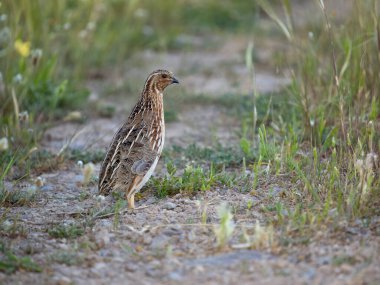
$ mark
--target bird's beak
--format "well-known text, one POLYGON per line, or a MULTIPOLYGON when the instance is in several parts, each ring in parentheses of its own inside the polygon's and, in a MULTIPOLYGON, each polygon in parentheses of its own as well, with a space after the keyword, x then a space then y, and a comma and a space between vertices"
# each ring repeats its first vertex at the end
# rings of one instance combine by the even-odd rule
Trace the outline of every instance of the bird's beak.
POLYGON ((179 84, 179 81, 174 77, 172 77, 172 83, 171 81, 172 84, 176 83, 179 84))

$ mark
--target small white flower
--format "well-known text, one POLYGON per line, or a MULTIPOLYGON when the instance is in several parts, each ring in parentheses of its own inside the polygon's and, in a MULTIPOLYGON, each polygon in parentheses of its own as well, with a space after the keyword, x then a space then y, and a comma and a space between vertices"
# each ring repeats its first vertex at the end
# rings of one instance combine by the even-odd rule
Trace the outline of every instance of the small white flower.
POLYGON ((9 220, 5 220, 2 225, 4 230, 8 230, 12 227, 13 223, 9 220))
POLYGON ((85 30, 83 30, 79 32, 79 36, 80 38, 84 38, 87 37, 87 31, 85 30))
POLYGON ((314 127, 315 123, 315 120, 314 119, 310 119, 310 126, 313 127, 314 127))
POLYGON ((67 22, 67 24, 66 22, 63 26, 64 30, 67 30, 71 28, 71 24, 67 22))
POLYGON ((36 194, 37 188, 38 187, 34 185, 32 186, 31 187, 27 189, 27 193, 30 195, 32 195, 36 194))
POLYGON ((21 123, 25 123, 29 121, 29 115, 27 111, 22 111, 24 112, 19 113, 19 122, 21 123))
POLYGON ((84 166, 83 161, 79 160, 78 162, 77 160, 77 165, 81 168, 83 168, 83 164, 84 166))
POLYGON ((82 113, 78 111, 73 111, 69 113, 64 117, 64 119, 62 120, 67 121, 79 121, 83 119, 82 113))
POLYGON ((14 84, 15 83, 21 83, 23 79, 23 76, 19 73, 13 77, 14 84))
POLYGON ((39 188, 43 187, 45 183, 45 179, 39 176, 39 177, 36 178, 34 182, 35 183, 35 187, 36 186, 39 188))
POLYGON ((38 59, 42 57, 43 53, 42 49, 33 49, 31 52, 32 59, 33 58, 38 59))
POLYGON ((308 32, 308 36, 310 40, 314 39, 314 33, 310 31, 308 32))
POLYGON ((91 22, 88 23, 86 29, 90 31, 91 31, 95 29, 96 25, 95 23, 91 21, 91 22))
POLYGON ((150 26, 144 26, 143 29, 143 34, 146 36, 150 36, 154 34, 154 29, 150 26))
POLYGON ((90 162, 85 165, 84 166, 82 170, 83 176, 83 180, 82 182, 84 186, 88 185, 91 179, 95 169, 95 165, 91 162, 90 162))
POLYGON ((367 154, 365 160, 365 164, 364 164, 367 171, 374 171, 378 166, 378 161, 379 159, 377 154, 372 152, 367 154))
POLYGON ((96 198, 96 199, 98 202, 102 202, 105 201, 105 196, 101 195, 97 195, 96 198))
POLYGON ((144 9, 138 8, 137 10, 136 8, 135 14, 134 12, 135 17, 140 18, 145 18, 147 15, 148 14, 146 10, 144 9))
POLYGON ((8 139, 5 137, 4 137, 0 139, 0 151, 3 151, 8 149, 9 147, 8 139))

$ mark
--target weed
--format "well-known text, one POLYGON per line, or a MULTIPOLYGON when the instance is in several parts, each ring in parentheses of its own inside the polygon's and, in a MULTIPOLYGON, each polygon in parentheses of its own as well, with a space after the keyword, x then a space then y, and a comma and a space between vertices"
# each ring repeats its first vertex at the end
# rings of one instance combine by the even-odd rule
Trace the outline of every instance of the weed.
POLYGON ((28 206, 33 204, 36 200, 38 196, 38 192, 33 185, 30 189, 26 190, 8 190, 4 188, 6 187, 0 187, 0 205, 3 207, 15 207, 28 206))
POLYGON ((201 147, 195 144, 191 144, 185 148, 178 146, 174 145, 171 150, 166 150, 163 157, 170 157, 171 160, 176 160, 176 163, 185 164, 189 161, 195 162, 198 164, 205 164, 210 165, 211 162, 217 169, 223 166, 235 166, 239 165, 243 160, 244 156, 242 152, 238 149, 231 147, 226 147, 219 144, 213 147, 201 147), (179 156, 180 161, 177 160, 179 156), (185 159, 184 161, 183 156, 185 159))
POLYGON ((343 254, 345 255, 339 255, 334 257, 332 261, 332 264, 335 266, 339 266, 343 264, 346 264, 353 265, 358 262, 357 258, 354 256, 347 255, 343 254))
POLYGON ((228 243, 231 238, 234 231, 235 225, 233 220, 233 216, 230 209, 225 202, 217 208, 217 213, 220 220, 220 223, 214 227, 214 231, 217 241, 218 248, 219 247, 224 247, 228 243))
POLYGON ((79 265, 83 260, 83 258, 75 251, 70 251, 58 251, 53 253, 49 256, 49 260, 60 264, 64 264, 68 266, 72 266, 79 265))
MULTIPOLYGON (((294 65, 294 79, 288 90, 288 100, 292 103, 295 116, 282 116, 288 113, 285 106, 277 111, 277 118, 288 118, 278 124, 274 121, 270 124, 263 124, 259 131, 259 156, 262 161, 269 161, 275 165, 276 175, 286 172, 294 175, 295 181, 300 182, 298 196, 299 203, 306 203, 307 213, 302 213, 297 206, 291 215, 294 223, 301 227, 307 223, 311 224, 317 221, 327 220, 329 211, 336 209, 342 218, 348 219, 373 214, 379 202, 378 190, 380 185, 379 175, 374 175, 374 169, 379 169, 374 162, 380 150, 379 137, 373 130, 379 127, 378 122, 369 118, 379 117, 378 108, 374 107, 374 103, 379 106, 378 88, 379 84, 379 67, 378 46, 375 39, 378 30, 377 13, 375 1, 365 2, 356 1, 357 8, 342 29, 335 29, 334 24, 330 22, 324 1, 320 1, 321 10, 327 29, 310 31, 315 37, 306 39, 293 27, 289 5, 284 2, 285 22, 280 18, 267 0, 261 0, 257 3, 262 7, 280 28, 291 46, 295 46, 287 64, 294 65), (285 137, 276 137, 276 133, 284 134, 285 137), (365 39, 361 37, 365 34, 369 36, 365 39)), ((277 216, 279 223, 286 223, 282 213, 287 208, 282 204, 275 204, 273 209, 277 216)), ((246 155, 255 141, 249 142, 243 141, 242 148, 246 155)), ((259 167, 254 165, 254 173, 260 171, 259 167)))
POLYGON ((124 200, 119 199, 115 204, 114 209, 113 226, 114 229, 117 229, 119 225, 120 221, 120 210, 126 206, 126 201, 124 200))
POLYGON ((6 219, 6 211, 3 215, 2 220, 0 224, 1 233, 0 235, 2 236, 6 236, 11 238, 22 237, 26 237, 27 235, 27 231, 23 224, 19 222, 19 219, 17 218, 10 219, 6 219))
POLYGON ((23 270, 33 272, 41 272, 42 268, 37 264, 29 257, 27 256, 23 257, 19 257, 12 252, 12 251, 7 249, 3 246, 1 246, 0 257, 0 271, 10 274, 16 272, 14 271, 23 270))
POLYGON ((200 167, 187 166, 182 176, 175 176, 177 171, 173 164, 168 164, 167 168, 169 172, 164 178, 155 178, 151 179, 151 184, 157 191, 158 197, 162 198, 168 195, 173 195, 180 192, 183 192, 192 194, 200 190, 204 191, 210 189, 211 186, 215 184, 214 174, 212 169, 208 172, 206 172, 200 167))
POLYGON ((84 190, 83 189, 80 193, 79 197, 78 198, 79 201, 81 202, 91 197, 90 193, 88 191, 84 190))
POLYGON ((277 152, 276 145, 268 141, 266 129, 264 125, 259 128, 259 154, 261 159, 265 161, 270 161, 274 159, 275 155, 277 152))
POLYGON ((196 167, 188 165, 181 176, 176 176, 177 170, 173 163, 168 163, 167 166, 168 174, 162 178, 151 178, 150 186, 156 189, 157 196, 161 198, 179 193, 183 193, 194 194, 198 191, 205 191, 210 189, 216 185, 220 185, 224 187, 232 187, 237 178, 236 175, 227 172, 223 170, 216 172, 212 164, 208 170, 204 170, 204 168, 198 166, 196 167))
POLYGON ((61 224, 47 230, 50 237, 57 238, 61 238, 74 239, 84 234, 85 230, 83 226, 78 224, 71 224, 69 225, 65 224, 61 224))
POLYGON ((272 225, 266 226, 262 226, 259 221, 256 221, 256 223, 254 229, 254 234, 251 238, 250 236, 250 241, 252 248, 256 249, 265 247, 264 248, 272 246, 274 243, 274 232, 273 227, 272 225))
POLYGON ((82 183, 83 186, 87 186, 90 182, 93 177, 94 172, 95 168, 95 166, 91 161, 83 166, 82 173, 83 176, 82 183))

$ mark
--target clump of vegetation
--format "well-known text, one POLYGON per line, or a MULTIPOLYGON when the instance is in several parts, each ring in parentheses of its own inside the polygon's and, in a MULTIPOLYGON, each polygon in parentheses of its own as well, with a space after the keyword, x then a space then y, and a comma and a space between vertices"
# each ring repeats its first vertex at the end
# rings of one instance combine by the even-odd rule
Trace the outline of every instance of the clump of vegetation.
POLYGON ((169 195, 170 196, 180 193, 194 194, 199 191, 206 191, 217 185, 231 187, 236 180, 236 175, 223 171, 216 172, 212 164, 208 170, 204 170, 202 167, 189 165, 183 171, 182 175, 177 175, 177 169, 173 163, 169 162, 166 166, 168 174, 163 177, 152 177, 150 180, 149 185, 155 189, 158 197, 163 198, 169 195))
POLYGON ((171 150, 165 150, 164 157, 170 157, 170 159, 175 161, 176 164, 186 164, 190 161, 195 162, 201 165, 208 165, 213 164, 215 168, 239 166, 243 162, 244 154, 240 149, 231 147, 227 147, 217 144, 212 147, 202 147, 196 144, 190 144, 189 146, 185 147, 178 146, 174 145, 171 150))
POLYGON ((47 230, 50 237, 57 238, 61 238, 74 239, 84 234, 85 230, 83 226, 78 224, 61 224, 47 230))
POLYGON ((203 168, 199 167, 188 166, 186 168, 181 176, 176 176, 177 170, 173 163, 167 164, 168 175, 162 178, 151 178, 151 184, 156 190, 157 195, 161 198, 165 197, 169 195, 173 195, 181 192, 194 193, 195 191, 202 190, 204 191, 209 189, 215 182, 212 170, 208 173, 203 170, 203 168))
POLYGON ((3 187, 0 186, 0 205, 3 207, 15 207, 28 206, 33 204, 36 200, 38 196, 37 190, 32 186, 32 188, 24 190, 16 189, 18 190, 8 190, 3 187))
MULTIPOLYGON (((379 31, 378 20, 378 5, 376 1, 355 1, 356 8, 342 27, 337 29, 331 22, 323 0, 319 2, 324 22, 306 32, 297 30, 292 24, 291 5, 284 5, 287 21, 282 21, 267 0, 259 0, 260 5, 280 27, 289 43, 296 48, 291 49, 291 54, 284 54, 281 64, 292 67, 294 71, 293 81, 287 91, 287 96, 297 113, 293 120, 286 121, 278 120, 273 124, 253 130, 256 139, 252 140, 251 144, 259 144, 259 157, 264 161, 268 161, 268 170, 279 175, 290 173, 293 180, 302 183, 287 195, 293 199, 289 205, 276 204, 277 222, 290 221, 282 216, 287 211, 291 222, 300 227, 309 224, 332 219, 331 212, 336 210, 340 216, 348 219, 370 216, 378 213, 380 183, 378 158, 380 151, 380 127, 378 119, 380 115, 379 79, 380 65, 380 46, 378 40, 379 31), (269 142, 269 134, 283 133, 283 137, 274 135, 269 142)), ((288 113, 287 109, 281 108, 277 112, 280 119, 282 113, 288 113)), ((255 97, 252 102, 259 104, 255 97)), ((253 96, 260 96, 253 92, 253 96)))
POLYGON ((0 236, 12 238, 21 237, 26 237, 27 235, 27 231, 25 227, 20 221, 18 218, 7 219, 7 212, 4 212, 1 218, 0 219, 0 236))
POLYGON ((214 226, 214 231, 217 241, 218 248, 219 247, 224 247, 228 243, 231 238, 235 228, 235 224, 233 220, 233 216, 231 212, 231 210, 226 203, 222 203, 217 209, 217 213, 220 220, 220 222, 218 225, 214 226))
POLYGON ((42 268, 37 264, 29 257, 27 256, 23 257, 19 257, 16 255, 10 250, 6 248, 4 244, 0 244, 0 271, 3 272, 10 274, 16 272, 14 271, 22 270, 34 272, 41 272, 42 268))
POLYGON ((79 265, 82 261, 83 263, 83 257, 76 252, 74 251, 58 251, 53 253, 49 256, 49 260, 60 264, 64 264, 68 266, 70 266, 79 265))

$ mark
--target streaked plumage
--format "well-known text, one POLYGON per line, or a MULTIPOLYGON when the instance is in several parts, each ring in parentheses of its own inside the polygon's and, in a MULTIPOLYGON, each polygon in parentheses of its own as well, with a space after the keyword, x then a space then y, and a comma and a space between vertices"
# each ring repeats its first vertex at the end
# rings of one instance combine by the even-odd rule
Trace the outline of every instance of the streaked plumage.
POLYGON ((99 176, 99 193, 102 195, 107 195, 112 191, 124 191, 130 208, 134 208, 134 196, 143 186, 148 180, 152 174, 156 166, 164 145, 165 129, 163 103, 163 92, 166 87, 173 83, 178 83, 171 72, 164 70, 156 70, 149 75, 145 83, 140 99, 133 109, 127 120, 114 136, 108 150, 105 158, 102 164, 99 176))

